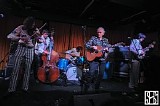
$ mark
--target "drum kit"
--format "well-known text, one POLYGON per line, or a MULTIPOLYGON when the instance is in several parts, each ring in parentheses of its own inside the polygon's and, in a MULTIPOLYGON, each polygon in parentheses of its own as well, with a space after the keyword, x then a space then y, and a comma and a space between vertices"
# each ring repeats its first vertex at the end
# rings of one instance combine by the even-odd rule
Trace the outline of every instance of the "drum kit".
POLYGON ((59 57, 60 56, 56 55, 54 56, 52 56, 56 58, 56 67, 58 68, 60 75, 59 73, 59 78, 56 80, 63 79, 61 80, 66 80, 65 82, 67 81, 68 82, 70 81, 79 82, 79 80, 80 80, 82 76, 83 70, 85 67, 87 63, 86 58, 83 56, 77 57, 75 61, 74 59, 73 61, 68 59, 64 57, 59 57), (57 56, 58 56, 58 61, 57 60, 57 56), (64 76, 65 74, 65 78, 64 76))
POLYGON ((83 70, 84 65, 87 63, 85 57, 81 56, 82 57, 78 57, 76 60, 72 61, 68 59, 61 57, 57 63, 57 67, 59 68, 60 73, 65 73, 66 76, 68 81, 78 81, 80 80, 82 76, 83 70))

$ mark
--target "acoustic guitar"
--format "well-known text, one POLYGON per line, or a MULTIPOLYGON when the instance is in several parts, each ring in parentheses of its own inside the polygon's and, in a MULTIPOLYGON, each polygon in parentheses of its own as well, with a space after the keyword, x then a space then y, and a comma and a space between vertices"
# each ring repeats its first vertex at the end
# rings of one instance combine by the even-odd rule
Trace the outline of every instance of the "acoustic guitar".
POLYGON ((102 57, 103 53, 103 51, 106 52, 108 52, 108 49, 113 47, 121 45, 125 45, 125 43, 121 42, 119 43, 117 43, 113 45, 111 45, 111 47, 104 48, 101 46, 97 46, 97 47, 96 51, 95 49, 87 50, 86 53, 86 58, 88 61, 92 61, 96 58, 98 58, 102 57))

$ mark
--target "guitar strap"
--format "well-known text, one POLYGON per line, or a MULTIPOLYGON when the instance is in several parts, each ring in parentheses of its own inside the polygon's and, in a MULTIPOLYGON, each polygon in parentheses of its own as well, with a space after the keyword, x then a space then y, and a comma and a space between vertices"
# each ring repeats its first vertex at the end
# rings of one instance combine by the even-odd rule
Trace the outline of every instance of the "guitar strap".
MULTIPOLYGON (((105 53, 106 52, 102 51, 102 58, 105 58, 105 53)), ((101 42, 102 44, 102 49, 104 46, 104 40, 102 38, 101 42)))

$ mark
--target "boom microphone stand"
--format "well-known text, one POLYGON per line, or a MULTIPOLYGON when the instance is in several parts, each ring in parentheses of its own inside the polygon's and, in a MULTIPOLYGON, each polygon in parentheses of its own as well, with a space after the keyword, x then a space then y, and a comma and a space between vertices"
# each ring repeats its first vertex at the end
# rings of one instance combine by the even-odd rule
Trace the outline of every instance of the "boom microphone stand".
MULTIPOLYGON (((6 57, 9 55, 9 52, 7 52, 3 59, 0 61, 0 65, 1 64, 4 62, 5 62, 6 57)), ((6 73, 6 72, 7 71, 3 70, 4 71, 2 75, 2 76, 5 80, 6 73)), ((2 69, 4 68, 3 66, 2 69)))
MULTIPOLYGON (((84 26, 82 26, 83 32, 83 36, 84 42, 83 40, 84 46, 83 45, 84 49, 83 54, 86 55, 86 51, 85 47, 86 41, 86 25, 84 26)), ((83 69, 86 67, 84 66, 85 64, 83 61, 83 69)), ((85 60, 84 59, 84 61, 85 61, 85 60)))
POLYGON ((8 56, 9 52, 7 53, 6 54, 2 60, 1 59, 0 64, 4 62, 5 58, 8 56))
MULTIPOLYGON (((84 70, 86 66, 85 66, 87 61, 85 56, 83 57, 85 58, 82 64, 82 75, 80 80, 81 92, 84 92, 82 91, 86 92, 86 88, 88 83, 87 78, 88 80, 87 76, 87 72, 86 71, 88 70, 84 70)), ((84 46, 83 44, 84 49, 83 54, 86 55, 86 51, 85 47, 86 41, 86 25, 85 25, 83 27, 82 25, 83 35, 84 42, 83 40, 84 46)))

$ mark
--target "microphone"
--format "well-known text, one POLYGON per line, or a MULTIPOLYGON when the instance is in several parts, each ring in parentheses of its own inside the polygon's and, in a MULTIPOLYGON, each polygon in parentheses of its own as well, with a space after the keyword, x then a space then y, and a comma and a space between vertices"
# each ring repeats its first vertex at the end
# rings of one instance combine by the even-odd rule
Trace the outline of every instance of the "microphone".
POLYGON ((82 29, 86 29, 86 25, 80 27, 84 28, 82 29))
POLYGON ((131 39, 133 38, 129 36, 129 37, 126 38, 131 39))
POLYGON ((0 14, 0 18, 4 18, 4 14, 0 14))

